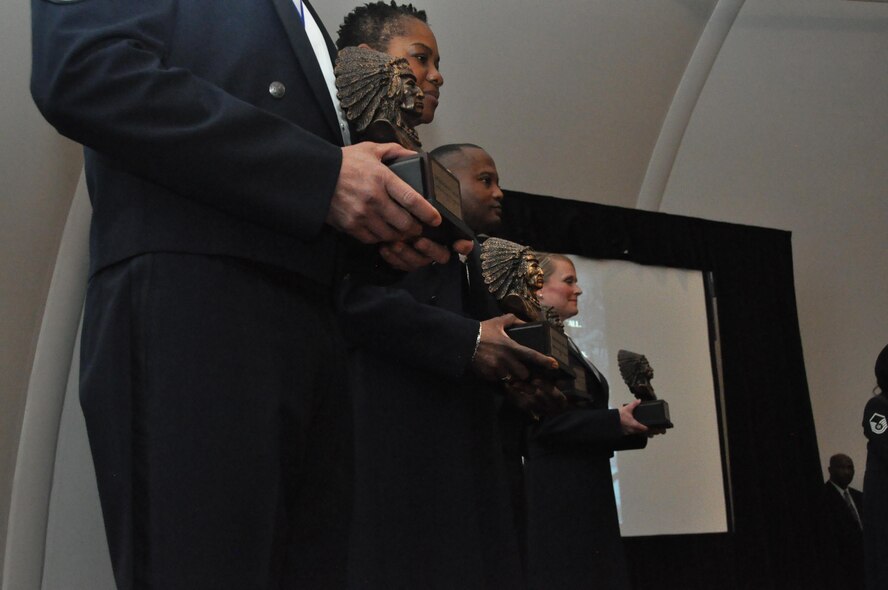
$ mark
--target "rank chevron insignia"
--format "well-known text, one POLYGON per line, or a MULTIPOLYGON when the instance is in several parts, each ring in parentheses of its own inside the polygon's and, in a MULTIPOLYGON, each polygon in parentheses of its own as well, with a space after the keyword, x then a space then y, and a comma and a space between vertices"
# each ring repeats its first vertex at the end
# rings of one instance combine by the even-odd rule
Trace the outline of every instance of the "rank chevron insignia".
POLYGON ((870 417, 869 422, 871 429, 874 434, 882 434, 888 430, 888 421, 884 415, 877 413, 875 413, 870 417))

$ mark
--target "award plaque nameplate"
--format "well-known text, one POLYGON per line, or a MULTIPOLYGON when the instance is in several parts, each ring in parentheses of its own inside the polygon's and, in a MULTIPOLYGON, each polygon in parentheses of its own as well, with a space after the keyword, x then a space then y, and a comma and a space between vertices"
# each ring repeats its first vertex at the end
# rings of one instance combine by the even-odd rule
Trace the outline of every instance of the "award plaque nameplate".
POLYGON ((576 378, 576 372, 571 368, 569 344, 565 334, 556 330, 549 322, 539 321, 510 327, 505 330, 510 338, 522 345, 535 350, 547 356, 554 358, 558 363, 558 368, 552 371, 550 376, 557 380, 567 379, 572 380, 576 378))
POLYGON ((568 391, 564 393, 571 397, 579 398, 581 400, 590 400, 591 398, 588 392, 588 386, 586 380, 585 370, 579 366, 572 367, 576 376, 573 385, 573 387, 568 391))
POLYGON ((589 388, 589 384, 587 381, 587 364, 585 360, 580 357, 579 350, 575 344, 571 344, 570 338, 568 336, 569 353, 571 366, 576 377, 571 384, 562 384, 562 392, 572 401, 576 403, 593 401, 593 396, 589 388))
POLYGON ((459 180, 428 153, 422 152, 412 156, 398 159, 387 165, 393 172, 424 197, 439 211, 443 222, 437 227, 424 227, 422 235, 442 244, 449 244, 458 239, 474 240, 474 234, 463 220, 459 180))

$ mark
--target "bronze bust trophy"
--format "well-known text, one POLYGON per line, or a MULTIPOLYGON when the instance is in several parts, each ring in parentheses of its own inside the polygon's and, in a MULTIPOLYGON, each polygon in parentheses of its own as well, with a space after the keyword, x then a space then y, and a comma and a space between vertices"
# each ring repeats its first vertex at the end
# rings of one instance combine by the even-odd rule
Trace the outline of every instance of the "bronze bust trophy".
POLYGON ((483 279, 489 291, 497 301, 502 310, 528 322, 538 321, 542 319, 542 310, 537 294, 543 284, 543 273, 535 254, 529 247, 499 238, 488 238, 482 245, 480 255, 483 279))
POLYGON ((497 238, 489 238, 480 246, 481 274, 488 291, 494 298, 502 311, 512 314, 528 323, 510 327, 505 332, 518 343, 538 351, 557 360, 560 367, 545 375, 556 380, 574 379, 574 373, 570 366, 568 338, 546 319, 536 293, 543 287, 543 273, 536 256, 531 248, 510 241, 497 238))
MULTIPOLYGON (((419 150, 422 145, 414 128, 418 123, 423 110, 423 94, 406 58, 394 58, 385 53, 362 47, 346 47, 339 52, 334 69, 337 96, 347 119, 354 127, 357 139, 363 141, 394 142, 412 150, 419 150)), ((442 224, 435 228, 425 227, 424 235, 438 242, 448 243, 458 239, 474 239, 474 234, 463 221, 459 182, 447 169, 423 151, 416 155, 399 159, 388 164, 391 170, 427 199, 442 215, 442 224)))
POLYGON ((618 357, 619 370, 624 381, 635 397, 642 401, 636 408, 633 414, 636 420, 647 426, 655 428, 672 428, 673 424, 670 419, 668 403, 664 400, 658 399, 651 383, 654 374, 653 369, 644 355, 624 350, 618 350, 618 357))
POLYGON ((423 92, 419 87, 406 59, 402 58, 393 58, 387 54, 369 49, 356 47, 346 47, 339 52, 334 71, 336 78, 337 96, 348 121, 353 123, 360 139, 377 142, 395 142, 409 149, 417 150, 422 146, 414 127, 419 121, 423 108, 423 92))

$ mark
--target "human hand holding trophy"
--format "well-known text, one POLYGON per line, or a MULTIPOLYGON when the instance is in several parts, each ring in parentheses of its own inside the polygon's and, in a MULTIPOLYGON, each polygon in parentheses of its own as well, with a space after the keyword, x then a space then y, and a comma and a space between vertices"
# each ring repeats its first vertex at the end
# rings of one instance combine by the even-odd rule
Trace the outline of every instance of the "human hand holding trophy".
MULTIPOLYGON (((346 47, 339 52, 334 71, 336 78, 337 95, 346 117, 354 126, 358 140, 380 143, 394 142, 410 150, 420 150, 421 143, 415 130, 423 111, 423 94, 406 59, 392 57, 387 54, 363 47, 346 47)), ((463 220, 458 180, 424 151, 386 163, 393 172, 427 200, 441 215, 442 223, 436 227, 424 226, 422 236, 447 245, 457 240, 474 240, 474 235, 463 220)))
POLYGON ((555 382, 562 380, 573 380, 575 376, 570 366, 568 337, 546 318, 536 294, 543 285, 543 274, 532 248, 498 238, 489 238, 481 245, 481 274, 488 291, 494 298, 502 311, 513 314, 524 323, 514 325, 506 329, 507 335, 518 343, 555 359, 559 363, 557 368, 543 371, 541 376, 555 382))

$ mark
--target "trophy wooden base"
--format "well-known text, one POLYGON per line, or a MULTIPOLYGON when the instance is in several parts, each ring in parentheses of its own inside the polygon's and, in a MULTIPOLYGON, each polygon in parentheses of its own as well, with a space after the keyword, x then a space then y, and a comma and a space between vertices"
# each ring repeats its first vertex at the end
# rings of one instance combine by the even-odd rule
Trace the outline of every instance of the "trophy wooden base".
POLYGON ((532 322, 507 328, 506 332, 512 339, 518 343, 555 359, 559 365, 558 369, 554 370, 547 376, 556 380, 567 379, 572 380, 576 377, 574 371, 571 367, 569 348, 566 335, 558 331, 550 324, 546 322, 532 322))
POLYGON ((393 172, 429 201, 442 216, 442 223, 436 227, 425 226, 422 235, 446 246, 458 239, 475 240, 475 235, 462 219, 460 183, 446 168, 424 151, 416 155, 398 159, 387 165, 393 172))
POLYGON ((561 390, 571 403, 582 405, 586 405, 594 401, 590 389, 590 385, 587 381, 587 362, 581 355, 579 350, 569 337, 567 337, 568 342, 570 363, 575 376, 573 382, 560 385, 561 390))
POLYGON ((635 409, 633 415, 636 420, 641 423, 650 428, 663 428, 668 429, 674 426, 670 418, 668 403, 664 400, 658 399, 656 400, 642 401, 635 409))
POLYGON ((586 403, 591 403, 593 400, 588 390, 585 369, 581 366, 575 364, 572 368, 575 375, 575 379, 570 386, 562 390, 566 397, 573 402, 586 403))

